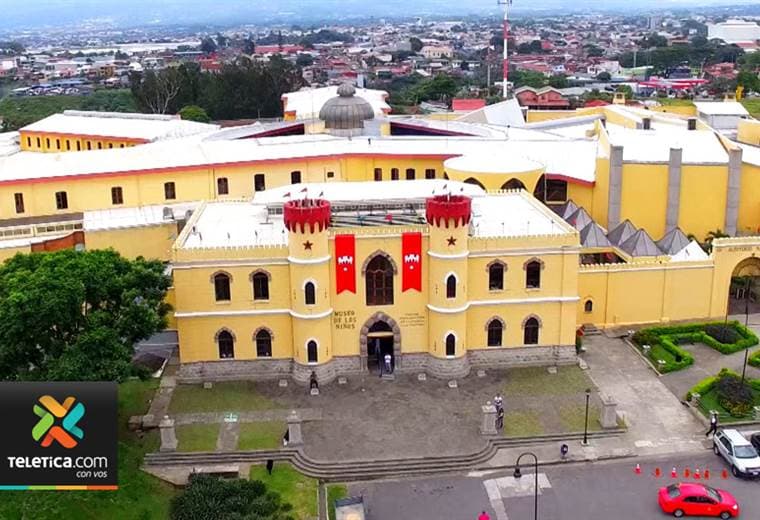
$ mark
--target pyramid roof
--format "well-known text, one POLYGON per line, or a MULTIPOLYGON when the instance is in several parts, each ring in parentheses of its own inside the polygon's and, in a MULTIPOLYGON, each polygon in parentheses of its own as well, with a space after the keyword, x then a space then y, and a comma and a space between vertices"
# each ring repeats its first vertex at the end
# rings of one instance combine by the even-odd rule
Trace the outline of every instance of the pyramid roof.
POLYGON ((619 246, 637 232, 637 228, 627 219, 606 234, 612 244, 619 246))
POLYGON ((566 220, 568 218, 576 211, 577 211, 578 207, 572 200, 568 200, 562 205, 557 207, 553 207, 553 210, 562 218, 566 220))
POLYGON ((603 228, 594 222, 590 223, 580 231, 580 239, 583 247, 596 248, 611 247, 612 245, 608 239, 603 228))
POLYGON ((624 242, 618 246, 632 257, 651 256, 659 256, 663 254, 662 252, 644 229, 639 229, 624 242))
POLYGON ((584 208, 580 207, 569 217, 565 219, 567 222, 578 230, 580 230, 584 228, 588 225, 594 222, 592 218, 584 208))
POLYGON ((675 255, 689 245, 690 241, 686 235, 677 226, 666 233, 657 243, 658 247, 664 252, 670 255, 675 255))

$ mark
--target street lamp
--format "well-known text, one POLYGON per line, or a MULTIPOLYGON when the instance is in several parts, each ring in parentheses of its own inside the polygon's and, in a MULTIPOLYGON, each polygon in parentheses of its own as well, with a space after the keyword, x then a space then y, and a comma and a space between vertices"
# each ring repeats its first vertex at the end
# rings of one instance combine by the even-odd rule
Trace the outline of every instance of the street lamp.
MULTIPOLYGON (((745 328, 749 327, 748 326, 749 312, 750 294, 752 277, 748 276, 747 281, 745 292, 745 328)), ((742 373, 741 380, 742 386, 745 381, 745 377, 746 369, 748 358, 748 348, 744 348, 744 360, 742 368, 742 373)))
POLYGON ((584 434, 582 443, 583 447, 588 445, 588 431, 589 409, 590 398, 591 390, 586 388, 585 393, 585 413, 584 434))
POLYGON ((538 482, 538 458, 534 453, 530 452, 523 452, 517 459, 515 469, 513 475, 515 479, 520 479, 522 475, 520 469, 520 461, 522 457, 528 455, 533 457, 534 461, 534 520, 538 520, 538 493, 539 489, 538 482))

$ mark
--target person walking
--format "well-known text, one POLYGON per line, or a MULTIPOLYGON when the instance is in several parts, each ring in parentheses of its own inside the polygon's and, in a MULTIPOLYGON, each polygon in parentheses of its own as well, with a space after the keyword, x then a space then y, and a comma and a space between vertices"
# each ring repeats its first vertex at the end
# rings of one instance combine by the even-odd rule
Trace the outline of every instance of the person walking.
POLYGON ((503 429, 504 425, 504 409, 502 408, 497 408, 496 428, 499 430, 503 429))
POLYGON ((477 520, 490 520, 490 516, 488 515, 486 511, 482 511, 480 515, 478 516, 477 520))
POLYGON ((497 410, 503 409, 503 398, 501 394, 497 394, 493 399, 493 403, 497 410))
POLYGON ((386 353, 384 357, 385 370, 387 374, 391 374, 392 372, 392 357, 390 354, 386 353))
POLYGON ((268 459, 266 463, 266 469, 268 474, 271 475, 273 470, 274 465, 274 461, 272 459, 268 459))
POLYGON ((711 433, 714 434, 717 432, 718 422, 718 416, 717 412, 713 411, 711 412, 710 421, 710 427, 704 436, 708 437, 711 433))

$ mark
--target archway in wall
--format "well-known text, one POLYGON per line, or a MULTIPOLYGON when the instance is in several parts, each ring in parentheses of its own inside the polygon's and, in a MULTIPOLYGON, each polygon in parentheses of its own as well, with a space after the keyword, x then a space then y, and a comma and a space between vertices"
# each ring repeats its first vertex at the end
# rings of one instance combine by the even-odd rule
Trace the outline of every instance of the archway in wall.
POLYGON ((518 179, 512 178, 503 184, 501 187, 502 190, 512 190, 527 189, 524 183, 518 179))
POLYGON ((728 315, 743 315, 748 312, 750 314, 760 314, 760 258, 754 256, 740 261, 734 269, 730 283, 728 301, 728 315))
POLYGON ((535 198, 549 205, 554 204, 561 204, 567 201, 568 186, 565 180, 547 178, 546 175, 541 175, 537 182, 537 183, 533 192, 535 198))
POLYGON ((360 359, 362 370, 377 373, 383 364, 383 359, 386 354, 391 355, 391 362, 394 370, 401 366, 401 332, 397 322, 383 312, 378 312, 371 316, 365 323, 360 332, 360 359))
POLYGON ((479 187, 484 190, 486 190, 485 186, 480 182, 476 179, 472 177, 470 177, 463 181, 466 183, 471 184, 479 187))

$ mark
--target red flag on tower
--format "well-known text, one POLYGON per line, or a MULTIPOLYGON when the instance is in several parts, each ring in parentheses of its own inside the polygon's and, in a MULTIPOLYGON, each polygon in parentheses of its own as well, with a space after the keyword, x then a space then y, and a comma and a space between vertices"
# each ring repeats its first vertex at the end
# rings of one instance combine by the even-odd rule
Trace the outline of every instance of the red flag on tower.
POLYGON ((402 292, 413 289, 421 292, 422 273, 421 264, 422 253, 421 249, 422 241, 422 236, 420 232, 402 233, 402 292))
POLYGON ((355 236, 346 234, 345 235, 335 235, 336 281, 336 291, 338 295, 344 291, 356 293, 355 256, 355 236))

